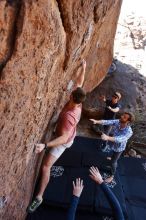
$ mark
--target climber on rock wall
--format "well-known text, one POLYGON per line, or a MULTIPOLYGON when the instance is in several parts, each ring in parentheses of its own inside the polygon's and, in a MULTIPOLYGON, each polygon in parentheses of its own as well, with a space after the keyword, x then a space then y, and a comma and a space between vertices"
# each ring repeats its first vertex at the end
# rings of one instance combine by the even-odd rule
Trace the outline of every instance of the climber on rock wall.
POLYGON ((61 112, 58 119, 55 134, 55 139, 54 139, 49 142, 45 144, 41 143, 42 144, 36 144, 35 152, 38 153, 42 152, 45 148, 47 151, 43 159, 41 167, 41 177, 39 186, 39 190, 36 195, 36 196, 30 205, 27 210, 30 213, 34 212, 41 203, 42 203, 43 199, 43 195, 50 178, 50 170, 53 165, 56 161, 63 153, 63 152, 73 144, 74 139, 76 135, 76 127, 80 119, 82 108, 82 104, 84 101, 86 97, 86 93, 85 92, 81 87, 83 86, 85 75, 86 66, 86 62, 84 59, 82 62, 82 71, 77 77, 77 79, 74 86, 75 90, 73 90, 72 94, 71 92, 70 99, 64 107, 61 112))

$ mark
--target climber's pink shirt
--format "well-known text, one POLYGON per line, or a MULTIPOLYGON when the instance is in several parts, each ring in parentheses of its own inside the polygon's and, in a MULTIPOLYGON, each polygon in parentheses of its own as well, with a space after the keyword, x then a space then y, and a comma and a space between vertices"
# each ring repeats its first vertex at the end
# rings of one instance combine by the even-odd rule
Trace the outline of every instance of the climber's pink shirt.
POLYGON ((62 110, 59 116, 59 117, 56 130, 56 134, 57 136, 61 136, 65 131, 69 133, 69 139, 68 137, 67 143, 71 141, 75 138, 76 134, 76 127, 79 121, 81 116, 82 104, 81 104, 78 106, 71 109, 68 108, 68 103, 67 103, 62 110))

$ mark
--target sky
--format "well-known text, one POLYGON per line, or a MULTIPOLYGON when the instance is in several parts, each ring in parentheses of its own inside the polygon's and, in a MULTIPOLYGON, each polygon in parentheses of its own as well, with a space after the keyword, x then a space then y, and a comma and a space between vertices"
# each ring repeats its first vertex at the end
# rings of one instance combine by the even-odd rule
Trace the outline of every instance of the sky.
POLYGON ((124 14, 124 11, 126 15, 127 13, 128 12, 135 12, 135 14, 139 16, 140 15, 142 15, 146 17, 146 0, 123 0, 122 7, 122 14, 124 14))

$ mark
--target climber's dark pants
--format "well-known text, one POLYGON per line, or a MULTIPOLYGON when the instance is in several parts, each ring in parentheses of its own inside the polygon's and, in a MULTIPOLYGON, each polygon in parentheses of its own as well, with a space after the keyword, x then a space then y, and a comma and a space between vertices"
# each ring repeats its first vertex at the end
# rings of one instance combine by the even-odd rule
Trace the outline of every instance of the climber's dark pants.
POLYGON ((111 174, 114 176, 116 172, 118 159, 119 159, 123 151, 121 152, 113 152, 113 154, 111 160, 111 174))

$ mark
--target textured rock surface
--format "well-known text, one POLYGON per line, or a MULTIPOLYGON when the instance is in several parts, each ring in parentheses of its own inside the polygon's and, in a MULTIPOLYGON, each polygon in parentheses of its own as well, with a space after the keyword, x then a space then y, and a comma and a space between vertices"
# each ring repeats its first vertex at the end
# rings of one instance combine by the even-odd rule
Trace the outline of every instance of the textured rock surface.
POLYGON ((76 71, 82 58, 87 59, 87 69, 85 85, 85 89, 89 91, 97 85, 103 79, 112 60, 113 44, 119 12, 120 12, 121 0, 83 1, 70 1, 64 0, 60 1, 48 0, 27 0, 23 1, 11 0, 4 0, 0 2, 0 37, 1 41, 0 56, 0 73, 1 77, 0 90, 1 97, 0 106, 1 112, 0 117, 1 122, 0 127, 1 132, 0 137, 1 143, 0 166, 1 181, 0 186, 0 204, 2 219, 18 219, 22 220, 25 216, 25 210, 31 197, 37 173, 40 158, 33 154, 33 144, 42 140, 45 134, 47 127, 51 132, 54 119, 63 105, 67 97, 64 90, 76 71))

